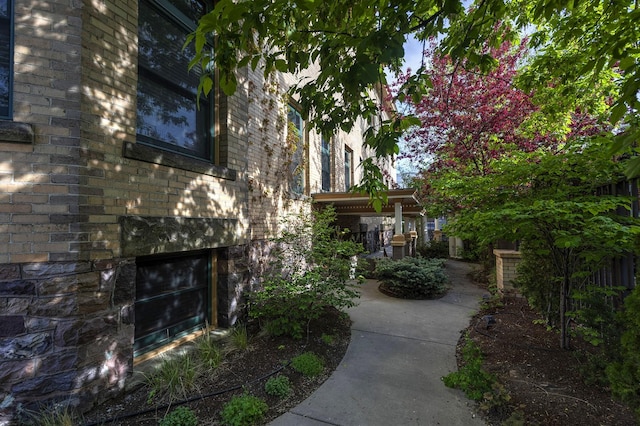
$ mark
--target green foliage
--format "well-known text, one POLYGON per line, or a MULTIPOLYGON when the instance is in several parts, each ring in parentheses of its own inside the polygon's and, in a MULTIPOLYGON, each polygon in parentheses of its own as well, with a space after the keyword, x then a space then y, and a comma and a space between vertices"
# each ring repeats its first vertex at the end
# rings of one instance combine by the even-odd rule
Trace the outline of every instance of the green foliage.
POLYGON ((235 325, 232 330, 230 336, 231 343, 233 348, 238 350, 243 351, 247 350, 249 346, 249 339, 247 331, 246 326, 242 325, 235 325))
POLYGON ((244 394, 240 396, 235 396, 227 403, 222 407, 221 415, 223 424, 229 426, 250 426, 259 424, 262 420, 269 407, 262 399, 248 394, 244 394))
POLYGON ((217 368, 222 363, 224 356, 223 350, 218 343, 209 333, 205 333, 203 336, 196 340, 196 352, 202 365, 207 369, 212 370, 217 368))
MULTIPOLYGON (((438 39, 440 52, 451 57, 454 63, 466 62, 466 66, 483 72, 497 65, 496 60, 486 53, 486 46, 498 46, 505 40, 515 41, 528 32, 535 57, 528 62, 520 83, 527 89, 538 89, 534 99, 545 104, 542 113, 549 116, 535 121, 531 127, 546 130, 549 123, 562 134, 562 128, 554 123, 567 123, 575 109, 606 115, 613 126, 639 110, 640 64, 637 46, 639 10, 635 0, 576 2, 566 2, 541 0, 475 1, 470 4, 457 0, 434 1, 397 0, 392 3, 345 0, 326 2, 311 0, 258 0, 237 3, 232 0, 217 1, 212 11, 202 17, 198 27, 187 42, 195 45, 196 56, 189 66, 207 70, 216 68, 220 86, 226 94, 233 94, 238 84, 236 71, 243 67, 261 68, 266 75, 277 72, 297 73, 315 64, 320 71, 316 77, 303 79, 290 90, 300 101, 304 118, 324 134, 332 134, 338 129, 349 131, 361 116, 366 120, 381 109, 367 94, 385 85, 385 70, 400 71, 404 54, 403 44, 410 38, 422 41, 438 39), (213 52, 205 44, 214 34, 218 41, 213 52), (495 32, 495 22, 502 22, 507 31, 495 32)), ((381 124, 379 132, 370 132, 368 142, 379 156, 397 152, 397 135, 414 123, 415 117, 407 116, 393 118, 381 124)), ((419 99, 429 92, 430 81, 426 77, 428 64, 426 60, 400 90, 401 97, 419 99)), ((374 171, 374 163, 364 163, 365 177, 361 187, 374 196, 374 206, 380 207, 384 196, 382 175, 374 171)), ((615 137, 615 148, 632 146, 638 139, 638 120, 628 119, 626 130, 615 137)), ((202 72, 199 94, 208 95, 214 86, 214 72, 202 72)), ((637 166, 640 157, 632 157, 631 162, 637 166)))
POLYGON ((576 321, 577 326, 575 332, 580 335, 588 342, 595 346, 603 345, 605 347, 610 348, 617 345, 620 339, 620 326, 613 300, 620 300, 620 294, 627 288, 623 287, 608 287, 593 285, 587 285, 583 287, 575 289, 571 296, 572 300, 572 308, 568 315, 576 321))
POLYGON ((448 279, 443 269, 444 260, 440 259, 429 259, 406 257, 400 260, 395 260, 387 259, 379 261, 376 266, 376 275, 382 283, 382 288, 396 296, 401 297, 417 299, 433 298, 441 296, 446 292, 448 279))
POLYGON ((343 239, 343 234, 332 225, 336 217, 334 208, 329 207, 319 211, 314 211, 311 217, 301 212, 298 216, 289 218, 284 222, 282 234, 276 241, 279 247, 274 254, 275 260, 271 269, 264 279, 263 290, 253 294, 249 311, 249 315, 260 320, 266 330, 273 335, 289 335, 295 338, 302 338, 310 322, 320 316, 328 306, 342 310, 355 305, 354 299, 359 297, 355 283, 350 280, 352 264, 355 257, 361 250, 361 246, 350 240, 343 239))
POLYGON ((74 426, 80 422, 68 406, 59 407, 53 406, 46 406, 37 411, 32 411, 23 409, 19 412, 20 420, 20 424, 28 426, 74 426))
POLYGON ((559 152, 539 152, 495 161, 496 174, 472 177, 462 180, 457 177, 449 185, 454 198, 463 197, 471 204, 469 208, 460 210, 450 219, 447 231, 463 238, 474 238, 486 245, 501 239, 510 241, 523 240, 524 251, 523 276, 518 284, 531 299, 534 305, 549 317, 556 313, 561 333, 561 347, 568 348, 568 327, 567 306, 572 290, 581 287, 591 272, 605 266, 613 259, 633 251, 640 228, 638 220, 624 215, 631 205, 630 197, 615 195, 597 195, 599 189, 622 179, 622 165, 612 160, 603 140, 578 140, 565 144, 559 152))
POLYGON ((622 315, 622 322, 624 326, 621 339, 620 356, 619 361, 615 362, 608 366, 606 372, 614 395, 627 403, 631 407, 635 407, 635 413, 640 420, 640 351, 637 349, 640 348, 640 286, 636 286, 632 293, 625 300, 625 309, 622 315))
POLYGON ((283 375, 278 375, 267 380, 265 384, 265 391, 268 395, 275 396, 281 398, 285 398, 290 395, 292 391, 290 381, 288 377, 283 375))
POLYGON ((159 426, 198 426, 198 419, 194 412, 189 408, 184 406, 180 406, 175 409, 168 414, 159 422, 159 426))
POLYGON ((530 306, 535 310, 543 315, 547 324, 553 325, 557 325, 558 321, 559 304, 558 291, 558 278, 548 257, 542 251, 539 253, 524 246, 521 248, 522 258, 517 268, 517 277, 513 282, 514 287, 518 289, 526 298, 530 306))
POLYGON ((163 360, 158 369, 147 377, 147 384, 150 388, 149 395, 149 403, 155 398, 166 398, 171 401, 184 398, 193 393, 197 385, 197 380, 201 373, 198 363, 189 355, 183 355, 172 358, 163 360))
POLYGON ((333 346, 334 345, 336 341, 336 337, 333 335, 322 334, 321 337, 322 342, 329 346, 333 346))
POLYGON ((302 354, 295 357, 291 360, 291 364, 292 368, 305 376, 312 377, 321 374, 324 369, 324 363, 322 359, 313 352, 306 352, 302 354))
POLYGON ((430 241, 425 244, 418 246, 417 249, 419 255, 424 258, 431 259, 447 259, 449 256, 449 245, 447 241, 430 241))
POLYGON ((493 375, 485 371, 482 367, 483 357, 479 347, 467 336, 465 344, 462 350, 462 367, 457 371, 449 374, 443 377, 443 381, 446 386, 462 390, 468 398, 479 402, 482 410, 487 411, 495 409, 505 404, 511 398, 504 387, 497 382, 497 378, 493 375))

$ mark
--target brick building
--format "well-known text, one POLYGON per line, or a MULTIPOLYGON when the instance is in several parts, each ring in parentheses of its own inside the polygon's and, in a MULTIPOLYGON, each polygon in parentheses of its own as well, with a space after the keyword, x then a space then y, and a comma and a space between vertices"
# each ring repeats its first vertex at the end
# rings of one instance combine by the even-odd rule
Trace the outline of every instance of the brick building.
MULTIPOLYGON (((359 180, 357 163, 371 154, 362 147, 362 132, 369 123, 358 123, 353 132, 322 137, 306 129, 294 101, 283 96, 294 76, 276 75, 266 81, 261 72, 240 71, 238 93, 228 98, 219 91, 196 107, 195 86, 199 77, 186 72, 190 51, 182 51, 182 42, 207 3, 187 0, 51 0, 0 0, 0 424, 10 422, 18 407, 64 401, 83 409, 120 391, 138 363, 209 324, 226 328, 242 314, 242 294, 257 284, 261 267, 268 261, 268 238, 275 233, 281 215, 307 207, 314 192, 344 191, 359 180)), ((355 217, 346 220, 359 233, 364 222, 355 217)), ((369 225, 384 234, 385 223, 369 219, 369 225)))

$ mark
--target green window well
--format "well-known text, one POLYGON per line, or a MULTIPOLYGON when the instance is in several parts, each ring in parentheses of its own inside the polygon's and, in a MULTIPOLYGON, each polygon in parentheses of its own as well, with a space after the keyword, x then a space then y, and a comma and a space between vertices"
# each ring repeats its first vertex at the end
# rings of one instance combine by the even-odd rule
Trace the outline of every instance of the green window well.
POLYGON ((136 288, 134 356, 138 356, 206 326, 211 310, 210 294, 211 280, 211 254, 207 251, 176 256, 156 256, 139 258, 136 263, 136 288))

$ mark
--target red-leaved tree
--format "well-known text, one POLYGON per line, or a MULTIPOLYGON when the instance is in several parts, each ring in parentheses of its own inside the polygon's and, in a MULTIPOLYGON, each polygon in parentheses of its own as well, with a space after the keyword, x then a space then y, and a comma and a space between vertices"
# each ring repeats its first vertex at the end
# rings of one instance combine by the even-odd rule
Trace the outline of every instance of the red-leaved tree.
MULTIPOLYGON (((423 54, 430 63, 427 73, 431 88, 428 93, 416 102, 409 97, 405 98, 406 105, 420 118, 422 125, 407 134, 403 156, 418 164, 429 164, 436 169, 443 167, 464 170, 468 173, 484 174, 490 171, 491 160, 500 156, 510 149, 529 151, 535 150, 542 143, 550 142, 543 138, 528 136, 519 131, 520 126, 536 109, 530 94, 517 89, 514 85, 518 67, 526 52, 525 43, 515 46, 505 42, 500 47, 488 49, 487 53, 497 60, 497 66, 487 73, 482 73, 475 69, 467 69, 465 62, 453 63, 449 56, 436 56, 433 42, 423 54)), ((402 84, 412 77, 410 70, 398 78, 395 88, 401 91, 402 84)))

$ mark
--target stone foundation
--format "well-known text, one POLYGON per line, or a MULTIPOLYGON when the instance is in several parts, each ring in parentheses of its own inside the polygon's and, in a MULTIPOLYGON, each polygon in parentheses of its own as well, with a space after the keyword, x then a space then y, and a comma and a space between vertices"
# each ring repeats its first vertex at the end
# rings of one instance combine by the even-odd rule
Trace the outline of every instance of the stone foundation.
POLYGON ((7 422, 19 408, 33 409, 44 404, 63 402, 82 410, 122 389, 128 376, 132 370, 133 316, 135 265, 129 259, 73 263, 55 262, 0 265, 0 423, 7 422))

